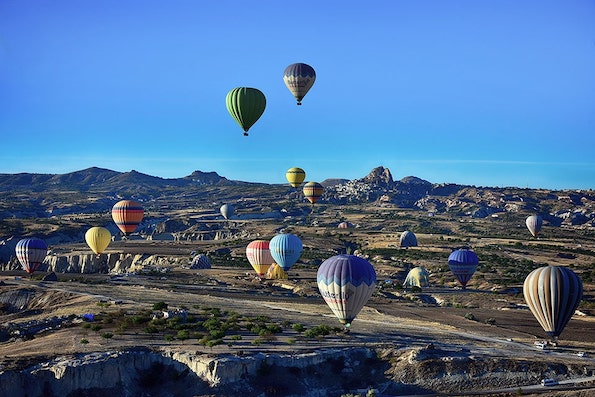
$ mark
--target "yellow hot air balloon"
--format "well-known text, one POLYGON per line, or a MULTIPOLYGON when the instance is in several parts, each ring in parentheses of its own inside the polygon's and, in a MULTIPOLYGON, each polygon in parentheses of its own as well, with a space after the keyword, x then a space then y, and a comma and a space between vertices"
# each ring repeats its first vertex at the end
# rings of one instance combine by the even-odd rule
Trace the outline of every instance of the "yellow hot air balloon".
POLYGON ((105 250, 108 246, 111 240, 111 233, 106 228, 100 227, 90 227, 85 234, 85 240, 89 246, 97 256, 101 255, 105 250))
POLYGON ((298 167, 291 167, 286 173, 286 178, 291 186, 295 188, 299 187, 305 179, 306 175, 305 171, 302 169, 298 167))

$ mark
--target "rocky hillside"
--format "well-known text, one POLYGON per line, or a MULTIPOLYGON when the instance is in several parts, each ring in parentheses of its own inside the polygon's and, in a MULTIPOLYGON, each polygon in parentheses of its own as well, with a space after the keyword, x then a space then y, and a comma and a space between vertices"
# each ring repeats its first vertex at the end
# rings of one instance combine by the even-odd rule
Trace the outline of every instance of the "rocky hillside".
MULTIPOLYGON (((265 218, 302 217, 308 213, 298 207, 306 202, 300 192, 285 185, 277 185, 232 181, 213 172, 196 171, 184 178, 166 179, 131 171, 123 173, 94 167, 67 174, 0 174, 0 221, 0 239, 31 233, 24 220, 45 219, 56 224, 52 232, 44 231, 42 237, 56 238, 56 242, 68 242, 67 236, 73 236, 70 241, 81 241, 81 234, 89 223, 81 224, 85 218, 104 217, 109 222, 110 209, 122 197, 141 201, 146 210, 146 218, 141 228, 145 228, 144 234, 151 234, 175 212, 191 209, 215 219, 219 216, 218 209, 222 203, 232 203, 250 217, 262 213, 265 218), (66 222, 67 218, 74 223, 66 222)), ((541 213, 548 224, 553 226, 568 225, 591 227, 595 225, 595 193, 591 191, 560 191, 533 189, 465 186, 456 184, 434 183, 412 176, 394 180, 390 170, 380 166, 362 178, 353 180, 329 179, 324 181, 325 191, 317 206, 362 205, 381 205, 423 211, 430 214, 445 213, 455 216, 483 218, 508 214, 519 214, 518 218, 533 213, 541 213)), ((167 232, 183 232, 183 229, 172 230, 170 225, 167 232)))
POLYGON ((410 175, 398 181, 393 180, 390 170, 379 166, 363 178, 327 186, 323 197, 326 202, 337 204, 390 203, 405 208, 412 208, 434 213, 449 212, 455 215, 483 218, 499 213, 514 212, 541 213, 550 224, 558 226, 562 224, 595 226, 595 191, 557 191, 536 189, 480 187, 451 184, 435 184, 410 175))

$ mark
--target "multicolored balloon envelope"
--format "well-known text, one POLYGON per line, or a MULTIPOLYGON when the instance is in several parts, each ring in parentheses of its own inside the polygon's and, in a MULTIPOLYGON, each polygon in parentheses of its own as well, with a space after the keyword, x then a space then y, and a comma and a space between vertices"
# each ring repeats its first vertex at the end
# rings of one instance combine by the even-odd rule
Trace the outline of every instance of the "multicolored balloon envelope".
POLYGON ((284 71, 283 78, 285 84, 297 101, 297 105, 301 105, 301 101, 313 85, 316 79, 316 74, 314 70, 311 66, 304 63, 295 63, 288 66, 284 71))
POLYGON ((28 238, 19 240, 15 247, 15 251, 17 258, 21 264, 22 268, 31 275, 34 273, 43 262, 47 254, 48 249, 47 245, 43 240, 36 238, 28 238))
POLYGON ((112 207, 112 217, 118 228, 127 236, 135 231, 143 218, 144 212, 143 207, 138 202, 131 200, 121 200, 112 207))
POLYGON ((282 233, 273 237, 270 241, 270 248, 271 254, 275 262, 286 272, 296 263, 300 256, 303 248, 300 238, 295 235, 287 233, 282 233))
POLYGON ((304 185, 303 189, 303 193, 306 199, 312 204, 316 203, 322 195, 324 191, 324 187, 320 183, 316 182, 309 182, 304 185))
POLYGON ((300 186, 305 179, 306 175, 305 171, 302 169, 298 167, 291 167, 286 173, 286 178, 292 187, 296 188, 300 186))
POLYGON ((454 276, 455 276, 465 290, 467 284, 475 272, 479 263, 478 257, 472 250, 463 248, 454 251, 449 255, 448 262, 449 267, 454 276))
POLYGON ((264 277, 267 271, 274 261, 269 248, 269 241, 265 240, 255 240, 250 242, 246 248, 246 256, 249 262, 259 277, 264 277))
POLYGON ((543 221, 543 219, 541 215, 532 215, 526 218, 526 225, 533 237, 537 237, 542 227, 543 221))
POLYGON ((366 259, 352 255, 337 255, 325 260, 320 266, 317 273, 317 281, 319 290, 323 298, 336 316, 347 328, 351 323, 366 303, 373 293, 376 283, 376 273, 372 265, 366 259))
POLYGON ((111 234, 108 229, 101 227, 90 227, 85 234, 85 238, 86 242, 93 252, 98 256, 103 253, 108 246, 111 240, 111 234))
POLYGON ((234 207, 230 204, 223 204, 220 208, 220 212, 225 219, 228 220, 230 219, 234 212, 234 207))
POLYGON ((582 298, 583 289, 581 279, 570 269, 557 266, 546 266, 534 270, 526 277, 523 287, 523 295, 530 310, 549 337, 557 338, 570 320, 582 298))
POLYGON ((248 137, 248 131, 262 115, 266 107, 266 97, 261 91, 255 88, 245 87, 238 87, 229 91, 226 97, 226 106, 228 111, 232 117, 244 131, 244 135, 248 137))

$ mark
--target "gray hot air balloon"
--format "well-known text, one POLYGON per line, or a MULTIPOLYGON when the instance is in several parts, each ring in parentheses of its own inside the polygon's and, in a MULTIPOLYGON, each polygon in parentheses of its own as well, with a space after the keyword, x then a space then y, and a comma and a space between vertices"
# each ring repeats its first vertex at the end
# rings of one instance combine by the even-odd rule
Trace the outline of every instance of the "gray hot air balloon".
POLYGON ((229 220, 232 215, 233 215, 234 211, 234 207, 230 204, 223 204, 220 208, 220 212, 225 219, 229 220))
POLYGON ((541 215, 532 215, 526 218, 526 225, 529 230, 533 236, 533 237, 537 237, 541 229, 543 223, 543 219, 541 215))
POLYGON ((571 318, 578 306, 582 298, 583 289, 581 280, 573 271, 565 267, 553 266, 546 266, 533 270, 524 281, 523 292, 526 301, 531 311, 548 336, 556 339, 561 333, 571 318))
POLYGON ((416 237, 414 233, 410 231, 405 231, 401 234, 400 239, 400 246, 405 248, 410 247, 414 247, 418 246, 417 238, 416 237))

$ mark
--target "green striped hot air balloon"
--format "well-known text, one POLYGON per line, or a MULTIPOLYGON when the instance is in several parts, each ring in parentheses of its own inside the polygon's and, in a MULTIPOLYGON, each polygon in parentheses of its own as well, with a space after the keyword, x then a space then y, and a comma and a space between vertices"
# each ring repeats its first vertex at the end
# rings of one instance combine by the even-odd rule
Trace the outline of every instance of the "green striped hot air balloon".
POLYGON ((238 87, 229 91, 226 97, 226 106, 228 111, 232 117, 240 126, 244 131, 244 136, 248 136, 248 131, 258 120, 264 112, 266 105, 266 99, 263 93, 259 90, 255 88, 245 87, 238 87))

